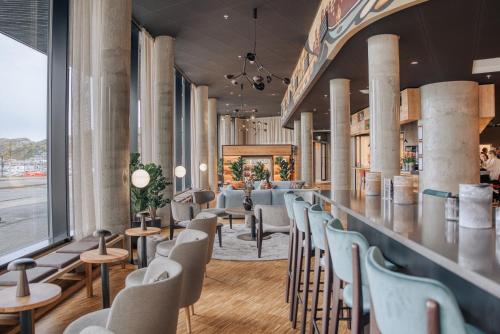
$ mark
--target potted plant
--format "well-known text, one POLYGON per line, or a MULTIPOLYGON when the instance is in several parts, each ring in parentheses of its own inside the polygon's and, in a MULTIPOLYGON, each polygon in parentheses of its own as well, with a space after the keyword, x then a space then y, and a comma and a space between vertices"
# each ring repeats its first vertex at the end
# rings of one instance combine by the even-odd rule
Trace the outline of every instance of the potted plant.
POLYGON ((232 161, 229 167, 232 173, 232 175, 233 181, 243 181, 243 174, 244 170, 245 160, 244 158, 240 156, 237 160, 232 161))
POLYGON ((259 180, 264 180, 266 175, 265 176, 266 169, 264 163, 261 161, 259 161, 253 166, 252 171, 254 180, 261 181, 259 180))
POLYGON ((132 153, 130 161, 130 173, 132 174, 135 170, 144 169, 150 175, 150 182, 146 187, 140 188, 134 187, 131 183, 131 208, 133 216, 135 216, 141 212, 148 211, 152 222, 155 222, 157 209, 164 207, 170 202, 170 199, 164 197, 163 191, 167 188, 165 187, 170 184, 163 175, 161 166, 151 163, 144 165, 140 160, 140 153, 132 153))
POLYGON ((291 166, 289 162, 282 157, 277 157, 275 161, 275 164, 279 167, 279 171, 280 179, 283 181, 288 181, 290 180, 291 170, 291 166))

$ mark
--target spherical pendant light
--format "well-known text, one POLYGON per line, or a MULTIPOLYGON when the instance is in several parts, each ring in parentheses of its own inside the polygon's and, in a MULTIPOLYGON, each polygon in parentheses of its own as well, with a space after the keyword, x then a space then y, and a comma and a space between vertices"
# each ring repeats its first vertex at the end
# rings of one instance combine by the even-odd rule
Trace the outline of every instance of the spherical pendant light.
POLYGON ((150 176, 148 172, 143 169, 139 169, 133 172, 131 177, 133 186, 140 189, 144 188, 149 184, 150 180, 150 176))

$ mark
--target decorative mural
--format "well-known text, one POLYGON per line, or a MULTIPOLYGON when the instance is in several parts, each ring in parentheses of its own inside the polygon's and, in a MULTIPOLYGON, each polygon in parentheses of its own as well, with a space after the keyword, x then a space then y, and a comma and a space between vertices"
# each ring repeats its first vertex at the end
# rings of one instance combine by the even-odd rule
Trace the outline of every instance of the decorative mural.
POLYGON ((390 14, 408 7, 418 4, 428 0, 322 0, 310 30, 309 36, 300 55, 296 66, 291 77, 293 84, 288 87, 281 104, 282 125, 286 124, 300 102, 317 77, 324 71, 349 38, 366 26, 390 14))

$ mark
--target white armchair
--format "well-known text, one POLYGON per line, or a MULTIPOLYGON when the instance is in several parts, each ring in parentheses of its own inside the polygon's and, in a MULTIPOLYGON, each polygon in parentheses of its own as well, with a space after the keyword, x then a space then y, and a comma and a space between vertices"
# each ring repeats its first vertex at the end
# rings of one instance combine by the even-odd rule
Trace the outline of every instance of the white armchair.
POLYGON ((261 258, 262 245, 264 234, 281 233, 289 233, 290 229, 290 220, 286 211, 286 207, 282 205, 259 205, 254 206, 254 213, 256 217, 257 241, 258 257, 261 258))

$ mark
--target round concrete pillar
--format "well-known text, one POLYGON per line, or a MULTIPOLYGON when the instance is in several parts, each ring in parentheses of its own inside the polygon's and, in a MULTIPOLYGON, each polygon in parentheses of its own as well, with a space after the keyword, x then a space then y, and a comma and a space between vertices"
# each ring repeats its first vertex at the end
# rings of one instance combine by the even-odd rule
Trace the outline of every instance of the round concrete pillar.
POLYGON ((301 112, 301 145, 300 149, 301 153, 301 178, 307 186, 313 186, 313 116, 312 112, 301 112))
POLYGON ((351 169, 350 162, 350 96, 350 81, 346 79, 334 79, 330 81, 330 123, 331 145, 331 190, 350 190, 350 174, 351 169))
POLYGON ((368 39, 369 90, 370 126, 370 170, 376 172, 381 172, 383 177, 390 177, 400 174, 400 104, 399 37, 396 35, 384 34, 374 36, 368 39))
POLYGON ((296 158, 294 169, 295 167, 295 177, 297 180, 301 180, 301 171, 300 160, 301 155, 300 151, 301 143, 301 124, 300 119, 298 120, 294 120, 294 131, 293 144, 296 148, 296 154, 297 160, 296 158))
POLYGON ((208 171, 200 171, 199 167, 202 164, 208 164, 208 90, 208 86, 197 86, 195 94, 195 122, 196 126, 194 159, 195 163, 195 169, 194 173, 197 175, 196 179, 198 182, 196 184, 198 188, 208 188, 208 171))
POLYGON ((217 190, 217 161, 218 157, 217 140, 217 134, 218 130, 217 121, 217 98, 209 98, 208 101, 208 170, 209 188, 214 191, 217 190))
POLYGON ((478 83, 469 81, 457 81, 430 84, 421 87, 421 122, 423 133, 423 169, 419 174, 420 192, 428 188, 443 191, 448 191, 457 195, 460 183, 479 183, 479 169, 478 156, 479 139, 478 124, 479 120, 478 83))

